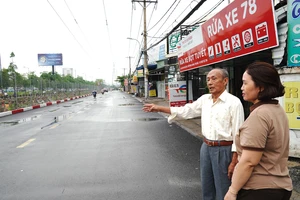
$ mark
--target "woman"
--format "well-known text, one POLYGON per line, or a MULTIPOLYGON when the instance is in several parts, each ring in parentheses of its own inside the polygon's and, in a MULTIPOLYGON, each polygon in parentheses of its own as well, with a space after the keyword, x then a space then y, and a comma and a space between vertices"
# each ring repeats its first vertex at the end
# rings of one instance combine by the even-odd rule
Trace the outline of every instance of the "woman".
POLYGON ((284 87, 281 83, 277 70, 270 64, 263 62, 256 62, 249 65, 243 75, 243 84, 241 88, 244 101, 252 102, 253 104, 250 108, 251 113, 240 128, 236 138, 235 137, 239 161, 234 171, 231 185, 225 197, 225 200, 264 200, 268 199, 277 200, 286 200, 290 199, 292 188, 292 184, 287 165, 289 150, 289 127, 287 117, 283 109, 274 98, 279 97, 284 95, 284 87))

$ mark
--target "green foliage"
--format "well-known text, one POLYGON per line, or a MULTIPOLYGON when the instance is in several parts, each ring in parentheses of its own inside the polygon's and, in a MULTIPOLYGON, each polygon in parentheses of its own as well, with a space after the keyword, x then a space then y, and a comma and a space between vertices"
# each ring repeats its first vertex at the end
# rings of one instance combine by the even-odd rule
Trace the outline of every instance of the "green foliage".
POLYGON ((115 81, 120 83, 122 87, 123 85, 124 87, 124 81, 126 78, 126 76, 117 76, 117 79, 115 81))
POLYGON ((18 66, 12 61, 15 56, 14 52, 11 52, 10 57, 12 60, 9 65, 7 69, 3 68, 1 73, 2 77, 1 84, 2 82, 3 89, 7 89, 9 87, 15 87, 15 83, 18 88, 36 88, 32 90, 43 90, 50 87, 57 88, 87 87, 91 87, 91 88, 95 87, 102 88, 106 87, 104 79, 97 79, 94 81, 88 81, 83 79, 83 77, 79 76, 76 78, 70 75, 62 76, 55 72, 53 75, 52 72, 44 72, 40 74, 40 76, 35 75, 34 72, 29 72, 26 76, 21 74, 17 72, 18 66))

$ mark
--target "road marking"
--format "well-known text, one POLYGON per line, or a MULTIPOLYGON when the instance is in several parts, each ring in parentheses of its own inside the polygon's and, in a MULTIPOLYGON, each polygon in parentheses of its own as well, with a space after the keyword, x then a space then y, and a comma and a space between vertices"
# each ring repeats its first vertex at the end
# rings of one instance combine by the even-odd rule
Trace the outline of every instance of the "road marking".
POLYGON ((55 124, 51 127, 48 129, 53 129, 57 127, 58 126, 60 125, 56 123, 57 124, 55 124))
POLYGON ((37 139, 33 138, 31 139, 30 139, 22 144, 16 147, 17 148, 23 148, 32 142, 36 140, 37 139))

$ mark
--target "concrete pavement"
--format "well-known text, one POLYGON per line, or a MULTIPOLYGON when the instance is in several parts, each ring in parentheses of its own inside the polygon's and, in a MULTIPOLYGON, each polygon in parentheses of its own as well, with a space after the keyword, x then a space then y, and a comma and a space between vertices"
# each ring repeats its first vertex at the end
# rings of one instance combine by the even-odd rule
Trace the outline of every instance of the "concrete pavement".
MULTIPOLYGON (((300 198, 300 166, 299 159, 294 159, 290 158, 292 159, 288 162, 288 166, 290 170, 290 175, 293 181, 294 190, 292 195, 291 200, 299 200, 300 198)), ((201 140, 202 140, 203 137, 201 131, 201 127, 200 118, 194 118, 196 119, 182 120, 178 120, 174 122, 176 124, 183 129, 197 138, 201 140)), ((29 110, 51 105, 61 103, 79 98, 85 97, 90 95, 84 95, 84 96, 69 98, 56 102, 50 102, 39 105, 33 107, 23 108, 17 109, 19 110, 4 112, 0 113, 0 117, 3 117, 8 115, 15 114, 29 110)), ((147 100, 143 98, 132 96, 135 98, 139 101, 143 103, 152 103, 163 106, 169 106, 169 102, 165 99, 161 98, 148 98, 147 100)), ((167 118, 168 114, 163 113, 159 113, 167 118)), ((130 94, 125 93, 125 94, 130 95, 130 94)))

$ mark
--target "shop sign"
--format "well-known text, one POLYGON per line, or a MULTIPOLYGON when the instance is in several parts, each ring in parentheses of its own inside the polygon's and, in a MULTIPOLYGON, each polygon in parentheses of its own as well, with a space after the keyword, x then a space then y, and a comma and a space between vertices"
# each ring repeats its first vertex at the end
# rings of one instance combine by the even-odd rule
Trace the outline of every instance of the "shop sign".
POLYGON ((186 71, 242 56, 267 49, 278 46, 278 40, 277 29, 275 21, 273 1, 271 0, 262 1, 254 0, 235 0, 209 20, 204 23, 197 29, 180 41, 180 45, 177 46, 178 50, 178 61, 180 68, 180 72, 186 71))
POLYGON ((198 25, 191 26, 183 25, 182 24, 181 29, 180 27, 181 31, 176 32, 172 34, 168 37, 169 43, 169 53, 173 53, 177 52, 178 48, 178 45, 181 39, 184 38, 192 32, 197 28, 200 26, 198 25))
POLYGON ((300 66, 300 1, 298 0, 289 0, 288 3, 287 19, 288 23, 288 40, 287 44, 288 46, 287 55, 288 55, 287 64, 290 67, 296 66, 300 66))
POLYGON ((159 47, 159 56, 158 60, 162 60, 165 59, 165 44, 161 45, 159 47))
POLYGON ((169 53, 173 53, 177 51, 177 45, 180 39, 180 32, 177 32, 172 34, 168 37, 169 43, 169 53))
POLYGON ((300 82, 284 82, 285 90, 285 94, 283 99, 284 103, 284 108, 287 115, 288 116, 289 124, 290 129, 299 129, 300 131, 300 82))
POLYGON ((138 83, 138 79, 137 76, 133 76, 132 81, 134 84, 138 83))
POLYGON ((137 70, 137 77, 144 77, 144 73, 143 69, 139 69, 141 70, 137 70))
MULTIPOLYGON (((171 107, 177 107, 184 106, 186 103, 186 81, 179 81, 175 82, 172 82, 168 83, 169 95, 169 103, 171 107)), ((189 102, 191 103, 193 98, 192 95, 192 83, 193 82, 189 81, 189 102)))

